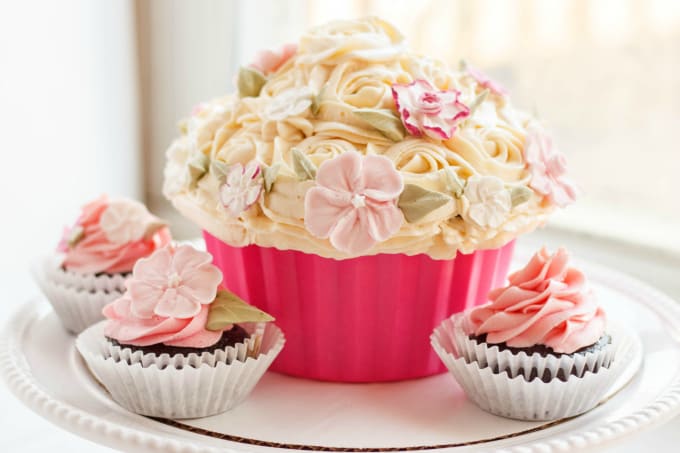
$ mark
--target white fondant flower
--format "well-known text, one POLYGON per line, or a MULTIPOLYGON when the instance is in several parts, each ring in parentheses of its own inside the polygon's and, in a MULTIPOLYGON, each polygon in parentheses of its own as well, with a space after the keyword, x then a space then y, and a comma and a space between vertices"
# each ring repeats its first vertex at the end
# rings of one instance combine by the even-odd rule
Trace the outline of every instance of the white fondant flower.
POLYGON ((254 159, 244 166, 239 163, 232 165, 227 173, 225 182, 220 188, 220 199, 228 214, 233 217, 237 217, 255 203, 258 199, 262 191, 263 185, 260 166, 254 159))
POLYGON ((143 204, 135 201, 125 199, 111 200, 102 214, 99 222, 101 227, 109 241, 114 244, 122 244, 140 240, 146 232, 150 224, 157 220, 154 216, 152 216, 143 204))
POLYGON ((470 204, 469 206, 468 215, 475 223, 482 227, 486 227, 497 228, 505 221, 512 206, 510 192, 506 189, 502 180, 494 176, 473 176, 468 179, 464 194, 470 204))
POLYGON ((265 117, 270 120, 277 121, 281 121, 293 116, 300 115, 311 106, 313 93, 311 89, 306 87, 297 87, 286 90, 274 97, 265 108, 265 117))

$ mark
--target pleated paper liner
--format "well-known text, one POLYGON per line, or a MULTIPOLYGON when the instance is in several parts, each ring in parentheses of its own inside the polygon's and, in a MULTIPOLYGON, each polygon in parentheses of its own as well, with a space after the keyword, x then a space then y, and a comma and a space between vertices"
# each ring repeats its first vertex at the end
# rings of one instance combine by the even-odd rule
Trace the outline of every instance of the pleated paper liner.
POLYGON ((104 274, 99 276, 92 274, 79 274, 62 269, 58 255, 52 255, 43 258, 33 264, 32 270, 34 278, 41 290, 56 312, 63 326, 71 333, 78 334, 88 327, 104 319, 102 312, 104 306, 120 297, 124 293, 126 276, 121 274, 113 275, 104 274))
POLYGON ((427 343, 433 328, 449 315, 486 302, 488 290, 504 282, 513 252, 513 242, 499 249, 478 251, 469 255, 460 255, 452 260, 434 260, 426 255, 383 254, 343 260, 330 259, 291 250, 281 250, 256 246, 232 247, 205 232, 206 247, 213 256, 215 264, 222 270, 226 287, 250 303, 273 315, 277 323, 288 335, 288 345, 271 369, 288 374, 313 379, 350 382, 390 381, 416 378, 444 372, 445 368, 427 343))
POLYGON ((254 334, 254 338, 242 344, 212 353, 180 355, 131 353, 130 349, 114 347, 106 339, 103 332, 105 321, 89 328, 77 337, 76 346, 94 375, 108 391, 116 402, 131 412, 149 416, 175 419, 205 417, 224 412, 238 405, 247 397, 284 346, 285 339, 280 329, 272 324, 264 325, 254 334))
POLYGON ((540 421, 553 420, 577 415, 596 407, 625 369, 626 359, 633 349, 634 341, 624 330, 615 326, 610 326, 607 331, 611 338, 611 344, 599 352, 600 358, 588 357, 583 364, 581 359, 564 356, 559 359, 540 358, 540 354, 501 354, 497 348, 470 348, 469 339, 459 332, 462 313, 444 321, 432 334, 431 341, 433 348, 469 398, 484 410, 497 415, 521 420, 540 421), (548 383, 539 378, 528 381, 529 367, 535 365, 547 371, 552 378, 548 383), (586 368, 579 376, 571 375, 571 369, 586 368), (566 381, 557 378, 559 368, 567 375, 566 381), (604 366, 608 359, 608 366, 604 366))

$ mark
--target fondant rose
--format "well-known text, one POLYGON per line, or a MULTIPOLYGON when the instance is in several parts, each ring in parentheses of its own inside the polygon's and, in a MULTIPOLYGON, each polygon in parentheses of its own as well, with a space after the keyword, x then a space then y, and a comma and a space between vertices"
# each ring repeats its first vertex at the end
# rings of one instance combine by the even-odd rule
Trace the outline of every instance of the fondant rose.
POLYGON ((470 112, 469 108, 458 99, 461 92, 454 90, 440 91, 435 88, 426 80, 419 79, 409 84, 395 84, 391 87, 395 102, 403 123, 410 134, 417 136, 426 135, 437 140, 449 139, 453 136, 460 121, 468 116, 470 112))
POLYGON ((492 80, 486 75, 482 72, 476 68, 468 65, 466 69, 467 74, 471 76, 482 88, 487 89, 494 94, 499 96, 503 96, 507 94, 507 92, 501 85, 496 82, 492 80))
POLYGON ((135 264, 132 278, 126 282, 127 291, 126 296, 130 301, 130 311, 136 318, 149 319, 155 316, 174 318, 189 318, 197 316, 204 305, 210 304, 215 298, 218 286, 222 280, 222 275, 218 268, 211 263, 213 257, 208 253, 199 251, 188 245, 175 248, 169 245, 142 259, 135 264))
POLYGON ((592 292, 587 289, 585 278, 582 272, 568 265, 569 256, 565 249, 559 249, 553 256, 544 248, 535 254, 525 268, 509 276, 509 283, 507 287, 495 289, 489 293, 490 303, 472 310, 469 316, 469 333, 477 335, 486 334, 486 343, 505 343, 511 347, 526 348, 536 345, 544 345, 559 353, 570 353, 591 345, 597 342, 604 332, 606 321, 605 313, 596 303, 592 292))
POLYGON ((398 198, 403 189, 403 181, 390 160, 382 156, 373 155, 363 156, 353 150, 325 162, 319 167, 316 177, 316 186, 308 190, 305 197, 305 226, 310 233, 321 238, 329 238, 332 245, 337 249, 349 254, 355 254, 367 251, 374 245, 387 239, 400 229, 404 217, 396 204, 398 198))
POLYGON ((275 72, 295 54, 297 50, 297 45, 293 43, 289 43, 276 50, 264 50, 258 51, 253 62, 249 65, 266 75, 275 72))
POLYGON ((255 161, 251 161, 245 167, 238 163, 231 166, 227 174, 225 183, 220 186, 220 199, 227 213, 233 217, 237 217, 255 203, 260 196, 263 186, 260 165, 255 161))
POLYGON ((525 145, 525 158, 531 174, 531 180, 530 185, 534 190, 547 198, 553 203, 560 207, 564 207, 573 202, 577 194, 577 189, 566 175, 566 159, 563 154, 553 148, 552 141, 549 136, 534 127, 528 132, 525 145))
POLYGON ((512 206, 511 198, 511 194, 505 187, 503 181, 496 177, 492 176, 473 176, 468 179, 463 196, 469 201, 469 206, 467 216, 480 226, 485 227, 497 228, 505 222, 512 206))
POLYGON ((297 59, 297 63, 306 65, 325 64, 336 64, 353 59, 374 62, 382 62, 392 59, 403 52, 403 36, 391 24, 374 17, 351 21, 335 21, 311 30, 301 38, 297 59))
POLYGON ((66 231, 58 250, 66 254, 62 264, 66 269, 82 273, 122 273, 130 271, 137 260, 150 254, 170 241, 169 231, 162 221, 148 212, 145 206, 135 201, 124 199, 109 200, 105 195, 83 206, 81 215, 75 225, 66 231))

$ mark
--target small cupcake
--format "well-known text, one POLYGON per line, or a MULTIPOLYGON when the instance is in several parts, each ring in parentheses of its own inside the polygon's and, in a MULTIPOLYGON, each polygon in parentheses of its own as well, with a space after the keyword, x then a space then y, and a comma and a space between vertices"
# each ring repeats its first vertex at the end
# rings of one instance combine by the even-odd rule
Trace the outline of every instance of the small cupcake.
POLYGON ((120 297, 125 290, 124 284, 137 260, 146 256, 170 242, 170 233, 164 222, 150 213, 143 204, 132 200, 120 198, 110 199, 105 195, 83 206, 80 216, 73 226, 66 229, 55 253, 36 264, 34 275, 38 284, 67 330, 77 334, 89 326, 103 319, 102 308, 108 303, 120 297))
POLYGON ((285 341, 282 332, 274 325, 264 323, 274 320, 271 316, 249 305, 227 290, 218 290, 223 275, 211 262, 213 257, 188 245, 176 247, 169 245, 136 262, 131 279, 126 282, 127 291, 119 298, 105 307, 103 313, 108 319, 90 327, 77 337, 76 346, 92 372, 120 405, 133 412, 148 416, 172 418, 192 418, 209 416, 231 409, 246 398, 281 350, 285 341))
POLYGON ((614 365, 616 352, 622 341, 607 327, 606 316, 588 287, 583 272, 569 265, 569 254, 561 248, 552 256, 544 247, 530 261, 527 266, 509 277, 509 286, 490 291, 488 303, 445 320, 434 332, 431 338, 432 345, 468 396, 481 408, 496 415, 525 420, 552 420, 576 415, 591 409, 599 403, 622 369, 614 365))

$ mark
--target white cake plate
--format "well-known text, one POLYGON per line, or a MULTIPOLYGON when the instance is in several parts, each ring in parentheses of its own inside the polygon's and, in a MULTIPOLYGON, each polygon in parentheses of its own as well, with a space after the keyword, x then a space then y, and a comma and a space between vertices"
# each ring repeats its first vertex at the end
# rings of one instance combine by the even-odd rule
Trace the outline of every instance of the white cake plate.
POLYGON ((59 426, 96 442, 127 451, 186 452, 238 451, 243 452, 267 452, 291 450, 356 451, 400 451, 423 450, 531 452, 572 451, 610 443, 625 436, 668 420, 680 412, 680 305, 653 289, 617 272, 580 262, 613 322, 628 326, 641 341, 642 346, 624 374, 597 408, 578 417, 549 423, 515 421, 487 414, 468 401, 451 376, 446 374, 424 379, 386 384, 334 384, 297 379, 274 373, 267 373, 247 401, 229 413, 207 418, 181 421, 152 419, 127 412, 116 404, 90 374, 75 350, 73 337, 66 333, 45 301, 37 300, 27 303, 10 321, 0 343, 0 372, 15 395, 34 411, 59 426))

